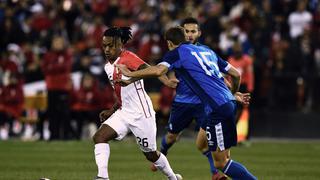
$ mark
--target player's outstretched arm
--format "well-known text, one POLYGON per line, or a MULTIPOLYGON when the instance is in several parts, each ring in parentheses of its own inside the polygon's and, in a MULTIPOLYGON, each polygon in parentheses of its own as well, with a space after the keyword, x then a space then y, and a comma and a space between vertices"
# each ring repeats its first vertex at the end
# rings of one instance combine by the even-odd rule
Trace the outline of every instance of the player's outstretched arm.
POLYGON ((179 83, 179 80, 176 78, 170 78, 165 74, 164 74, 159 77, 158 78, 163 84, 171 88, 176 88, 178 83, 179 83))
MULTIPOLYGON (((132 77, 128 79, 117 79, 114 81, 118 83, 122 86, 126 86, 132 83, 141 79, 142 78, 136 78, 132 77)), ((143 63, 145 64, 140 65, 138 69, 139 70, 144 69, 150 66, 151 65, 146 64, 148 63, 143 63)))
MULTIPOLYGON (((166 74, 164 74, 158 77, 158 79, 165 85, 171 88, 176 88, 177 84, 179 81, 179 80, 175 78, 170 78, 170 80, 166 74)), ((119 79, 115 80, 115 82, 120 83, 121 86, 126 86, 136 81, 142 79, 138 77, 132 77, 129 79, 119 79)), ((145 69, 151 66, 147 64, 143 64, 137 69, 140 70, 145 69)), ((130 70, 123 67, 123 70, 124 72, 129 71, 127 72, 128 74, 130 70)), ((126 74, 124 73, 122 74, 126 76, 126 74)), ((121 70, 119 67, 118 68, 121 70)))
POLYGON ((121 71, 123 75, 130 77, 137 78, 145 78, 154 77, 158 77, 168 72, 168 67, 160 64, 155 66, 150 66, 144 69, 136 71, 130 71, 126 66, 121 64, 117 64, 116 67, 118 67, 120 71, 121 71))

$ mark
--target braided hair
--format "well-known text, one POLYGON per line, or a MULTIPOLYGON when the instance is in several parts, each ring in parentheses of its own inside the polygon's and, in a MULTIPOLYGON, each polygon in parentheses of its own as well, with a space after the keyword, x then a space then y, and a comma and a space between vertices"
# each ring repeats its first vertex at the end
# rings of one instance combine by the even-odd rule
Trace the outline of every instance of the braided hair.
MULTIPOLYGON (((115 37, 121 38, 120 39, 122 43, 122 44, 126 44, 128 41, 128 40, 132 39, 132 37, 131 28, 129 27, 114 27, 110 28, 106 30, 105 29, 104 36, 112 37, 116 38, 115 37)), ((115 40, 114 41, 115 43, 115 40)))

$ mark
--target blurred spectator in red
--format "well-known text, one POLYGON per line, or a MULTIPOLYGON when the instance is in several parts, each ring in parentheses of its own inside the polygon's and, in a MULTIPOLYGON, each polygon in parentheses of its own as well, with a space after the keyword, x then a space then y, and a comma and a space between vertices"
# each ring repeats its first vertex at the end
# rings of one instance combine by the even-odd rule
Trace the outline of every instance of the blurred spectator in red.
POLYGON ((41 71, 39 56, 35 51, 36 51, 33 45, 29 43, 27 43, 23 45, 23 51, 25 59, 24 66, 24 74, 25 82, 27 83, 32 82, 43 79, 43 75, 41 71))
MULTIPOLYGON (((9 44, 7 48, 9 50, 7 51, 2 53, 0 59, 0 83, 3 79, 4 76, 5 77, 9 77, 10 74, 14 74, 16 75, 19 82, 19 84, 21 84, 23 83, 23 79, 21 75, 22 67, 17 64, 21 61, 23 61, 17 56, 16 56, 14 51, 16 51, 20 50, 19 46, 15 44, 9 44)), ((8 79, 9 78, 4 78, 4 79, 8 79)))
POLYGON ((9 43, 7 47, 8 57, 9 61, 13 62, 17 65, 19 74, 22 74, 24 71, 23 66, 25 59, 23 52, 21 50, 20 46, 16 44, 12 43, 10 43, 10 45, 9 43))
MULTIPOLYGON (((241 76, 240 88, 239 91, 242 92, 247 92, 252 93, 254 89, 254 78, 253 65, 253 61, 251 57, 247 55, 243 54, 242 48, 240 43, 236 42, 233 47, 233 55, 229 57, 228 61, 232 65, 240 72, 241 76)), ((237 118, 238 122, 237 123, 238 143, 242 143, 248 139, 249 121, 250 115, 248 106, 242 106, 238 109, 237 118)))
POLYGON ((97 14, 98 15, 103 15, 108 9, 109 3, 110 3, 109 1, 111 0, 92 0, 91 2, 91 6, 93 13, 97 14))
POLYGON ((157 60, 159 60, 161 57, 162 52, 164 52, 163 42, 160 40, 162 40, 160 36, 154 32, 149 32, 142 37, 141 42, 138 49, 137 55, 146 62, 152 65, 155 65, 157 60), (153 55, 158 55, 157 54, 161 56, 155 56, 153 55), (157 58, 159 59, 154 59, 157 58))
POLYGON ((104 30, 105 32, 106 27, 103 23, 103 21, 102 17, 98 16, 95 16, 93 20, 93 24, 91 24, 88 28, 86 32, 86 41, 89 45, 90 43, 89 47, 96 48, 100 48, 101 46, 101 38, 103 34, 104 30))
POLYGON ((175 94, 175 89, 169 88, 171 87, 163 86, 162 85, 160 92, 160 98, 158 104, 159 102, 159 111, 157 112, 160 122, 164 122, 166 124, 169 118, 169 116, 173 99, 175 94))
POLYGON ((50 29, 52 27, 53 23, 48 14, 48 13, 41 3, 37 3, 30 7, 30 10, 33 14, 31 22, 31 28, 38 32, 42 32, 41 31, 50 29))
MULTIPOLYGON (((99 121, 98 117, 100 100, 98 85, 98 83, 90 73, 84 73, 81 80, 81 84, 79 89, 77 90, 73 90, 72 94, 71 103, 72 114, 76 121, 76 137, 77 139, 81 139, 82 135, 82 129, 84 128, 84 124, 86 128, 87 127, 94 126, 96 129, 99 121)), ((88 134, 91 134, 87 137, 93 137, 91 136, 95 131, 92 132, 88 134)))
POLYGON ((102 110, 109 109, 114 105, 116 100, 116 95, 115 97, 114 91, 111 85, 110 84, 109 82, 108 84, 103 86, 103 87, 100 91, 100 100, 99 107, 100 111, 102 110))
POLYGON ((0 66, 0 68, 3 74, 8 73, 6 72, 16 73, 18 74, 19 73, 18 66, 15 62, 11 61, 8 57, 8 53, 7 52, 3 52, 1 55, 0 66))
POLYGON ((12 130, 14 121, 19 119, 22 114, 23 111, 24 99, 23 91, 21 83, 19 81, 17 74, 13 73, 9 73, 5 76, 4 77, 3 84, 0 88, 0 139, 7 139, 10 131, 10 134, 12 134, 12 130))
POLYGON ((51 132, 50 140, 65 138, 63 139, 68 139, 69 134, 70 130, 70 117, 69 96, 69 92, 71 88, 71 79, 70 75, 72 66, 72 57, 66 48, 65 39, 60 36, 54 36, 52 42, 51 50, 46 53, 43 58, 42 66, 42 70, 44 74, 47 88, 48 92, 48 108, 49 128, 51 132))

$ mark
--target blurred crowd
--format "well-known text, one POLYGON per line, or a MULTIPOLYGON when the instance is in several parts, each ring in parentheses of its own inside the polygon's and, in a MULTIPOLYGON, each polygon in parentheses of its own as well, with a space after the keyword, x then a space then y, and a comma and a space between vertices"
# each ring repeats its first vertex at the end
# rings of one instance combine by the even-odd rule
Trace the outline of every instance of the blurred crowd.
MULTIPOLYGON (((252 108, 311 111, 318 109, 320 100, 316 93, 320 91, 320 0, 314 0, 57 0, 0 0, 0 128, 15 127, 14 120, 26 114, 24 107, 23 85, 29 83, 45 79, 47 87, 48 110, 39 115, 42 123, 49 119, 50 139, 60 139, 81 138, 83 124, 98 125, 98 112, 103 109, 111 107, 114 101, 113 93, 103 69, 105 61, 101 48, 101 38, 105 29, 114 26, 128 26, 132 28, 133 38, 127 45, 127 49, 131 50, 148 63, 152 65, 157 64, 167 50, 162 35, 167 28, 179 24, 185 17, 194 17, 198 19, 201 25, 202 34, 200 42, 209 46, 223 58, 230 61, 242 57, 249 57, 252 62, 253 76, 246 90, 253 95, 252 108), (80 72, 82 75, 80 88, 74 88, 71 77, 71 72, 80 72)), ((159 106, 160 110, 159 114, 167 117, 175 90, 162 86, 157 80, 147 80, 145 84, 148 92, 160 92, 159 106)), ((9 135, 15 133, 10 130, 9 135)))

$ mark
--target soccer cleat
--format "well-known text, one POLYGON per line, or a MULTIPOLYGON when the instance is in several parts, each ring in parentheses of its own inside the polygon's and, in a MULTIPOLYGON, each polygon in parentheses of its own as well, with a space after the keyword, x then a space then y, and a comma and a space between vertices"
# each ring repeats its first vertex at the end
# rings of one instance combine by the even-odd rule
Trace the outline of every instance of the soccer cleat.
POLYGON ((105 178, 99 177, 98 176, 93 179, 95 180, 109 180, 109 178, 105 178))
POLYGON ((227 180, 227 176, 223 175, 225 174, 216 173, 212 175, 212 180, 227 180))
POLYGON ((183 179, 181 175, 179 174, 175 174, 177 179, 178 180, 182 180, 183 179))
POLYGON ((156 166, 152 163, 150 167, 150 170, 154 172, 158 170, 157 169, 156 166))

